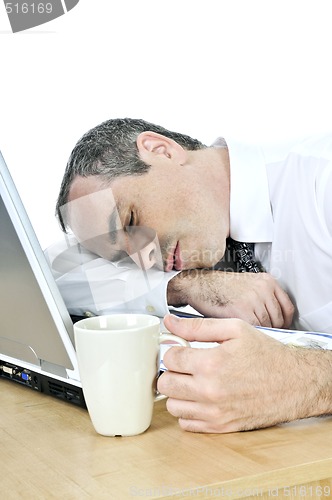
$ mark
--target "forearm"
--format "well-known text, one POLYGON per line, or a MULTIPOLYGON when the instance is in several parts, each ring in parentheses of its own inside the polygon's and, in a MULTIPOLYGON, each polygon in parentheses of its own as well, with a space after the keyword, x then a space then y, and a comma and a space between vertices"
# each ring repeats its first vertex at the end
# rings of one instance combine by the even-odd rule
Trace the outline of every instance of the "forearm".
POLYGON ((223 296, 220 277, 222 276, 223 271, 216 271, 201 269, 192 269, 194 270, 182 271, 169 281, 167 289, 167 300, 168 304, 177 307, 189 305, 193 307, 210 303, 221 307, 225 305, 226 300, 223 296), (213 280, 214 275, 218 275, 218 282, 213 280))
POLYGON ((253 325, 280 328, 290 328, 293 316, 294 307, 288 296, 281 288, 273 277, 267 273, 241 273, 216 270, 197 269, 181 272, 169 282, 167 292, 168 305, 179 306, 189 305, 201 314, 207 317, 226 318, 237 318, 242 319, 253 325))
POLYGON ((294 418, 302 418, 332 414, 332 351, 320 349, 311 349, 296 347, 294 350, 295 365, 288 383, 296 392, 294 399, 295 404, 293 408, 294 413, 294 418))
POLYGON ((188 299, 189 299, 188 290, 188 275, 189 275, 188 271, 183 271, 171 279, 168 284, 167 289, 167 299, 168 305, 176 307, 186 306, 189 304, 188 299))

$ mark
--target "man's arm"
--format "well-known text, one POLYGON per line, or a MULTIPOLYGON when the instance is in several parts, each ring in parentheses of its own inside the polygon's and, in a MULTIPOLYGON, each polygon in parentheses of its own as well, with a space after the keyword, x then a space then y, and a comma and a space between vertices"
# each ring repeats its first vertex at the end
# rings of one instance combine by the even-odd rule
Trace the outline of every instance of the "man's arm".
POLYGON ((167 407, 170 413, 179 418, 179 425, 186 430, 196 432, 226 433, 261 428, 298 419, 332 413, 332 351, 287 346, 259 331, 241 320, 227 319, 183 319, 167 316, 164 321, 166 326, 171 332, 188 340, 219 342, 221 346, 203 349, 178 347, 169 349, 164 356, 163 362, 168 369, 158 380, 158 390, 169 397, 167 407))
POLYGON ((294 306, 286 293, 281 288, 273 277, 267 273, 240 273, 220 271, 200 270, 184 271, 172 278, 168 285, 167 292, 167 303, 174 306, 189 305, 206 317, 235 318, 242 319, 253 325, 278 328, 290 328, 294 312, 294 306))
POLYGON ((60 291, 71 314, 82 315, 87 312, 95 314, 105 314, 113 312, 138 312, 154 314, 163 317, 168 311, 168 306, 190 305, 200 313, 206 316, 223 317, 238 317, 256 325, 280 327, 289 327, 293 313, 293 307, 288 297, 271 276, 265 273, 256 274, 246 273, 228 273, 224 271, 212 271, 198 270, 166 273, 153 267, 144 273, 130 258, 114 263, 99 257, 80 246, 74 237, 68 237, 47 249, 45 253, 60 291))

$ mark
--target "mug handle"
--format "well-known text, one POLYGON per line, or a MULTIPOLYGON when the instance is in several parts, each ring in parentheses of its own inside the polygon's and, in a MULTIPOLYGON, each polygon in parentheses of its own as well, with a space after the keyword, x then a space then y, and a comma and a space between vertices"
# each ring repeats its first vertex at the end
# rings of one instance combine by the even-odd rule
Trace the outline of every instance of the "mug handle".
MULTIPOLYGON (((159 338, 159 344, 160 344, 166 341, 169 341, 177 343, 185 347, 190 347, 190 343, 184 339, 170 333, 162 333, 159 338)), ((157 401, 167 398, 167 396, 162 394, 157 391, 156 395, 154 400, 157 401)))

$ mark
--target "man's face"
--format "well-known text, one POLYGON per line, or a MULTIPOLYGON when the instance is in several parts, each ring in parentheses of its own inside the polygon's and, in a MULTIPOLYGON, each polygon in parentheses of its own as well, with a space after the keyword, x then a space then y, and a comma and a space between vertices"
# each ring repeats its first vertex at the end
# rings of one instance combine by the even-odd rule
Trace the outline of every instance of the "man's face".
POLYGON ((207 181, 206 176, 191 172, 188 168, 169 165, 164 169, 159 163, 157 167, 153 165, 146 174, 116 178, 107 189, 99 177, 76 178, 72 186, 70 200, 74 200, 69 217, 71 229, 84 246, 103 257, 112 260, 122 251, 133 255, 136 246, 140 248, 150 241, 156 233, 159 242, 162 259, 156 259, 163 267, 165 271, 210 267, 218 262, 224 255, 228 226, 228 213, 223 213, 224 205, 221 199, 222 195, 207 181), (109 236, 110 220, 112 227, 119 232, 109 236), (135 238, 141 239, 135 243, 135 238))

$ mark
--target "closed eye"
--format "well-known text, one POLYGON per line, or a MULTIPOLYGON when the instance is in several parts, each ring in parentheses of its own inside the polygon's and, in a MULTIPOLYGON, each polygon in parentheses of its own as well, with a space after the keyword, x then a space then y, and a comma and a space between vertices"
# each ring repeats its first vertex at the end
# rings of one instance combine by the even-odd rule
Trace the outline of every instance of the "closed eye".
POLYGON ((137 219, 134 211, 130 211, 129 216, 129 218, 126 223, 125 230, 128 234, 132 234, 133 228, 137 227, 137 219))
POLYGON ((134 213, 132 210, 130 213, 130 217, 128 225, 129 226, 131 227, 135 225, 135 220, 134 213))

